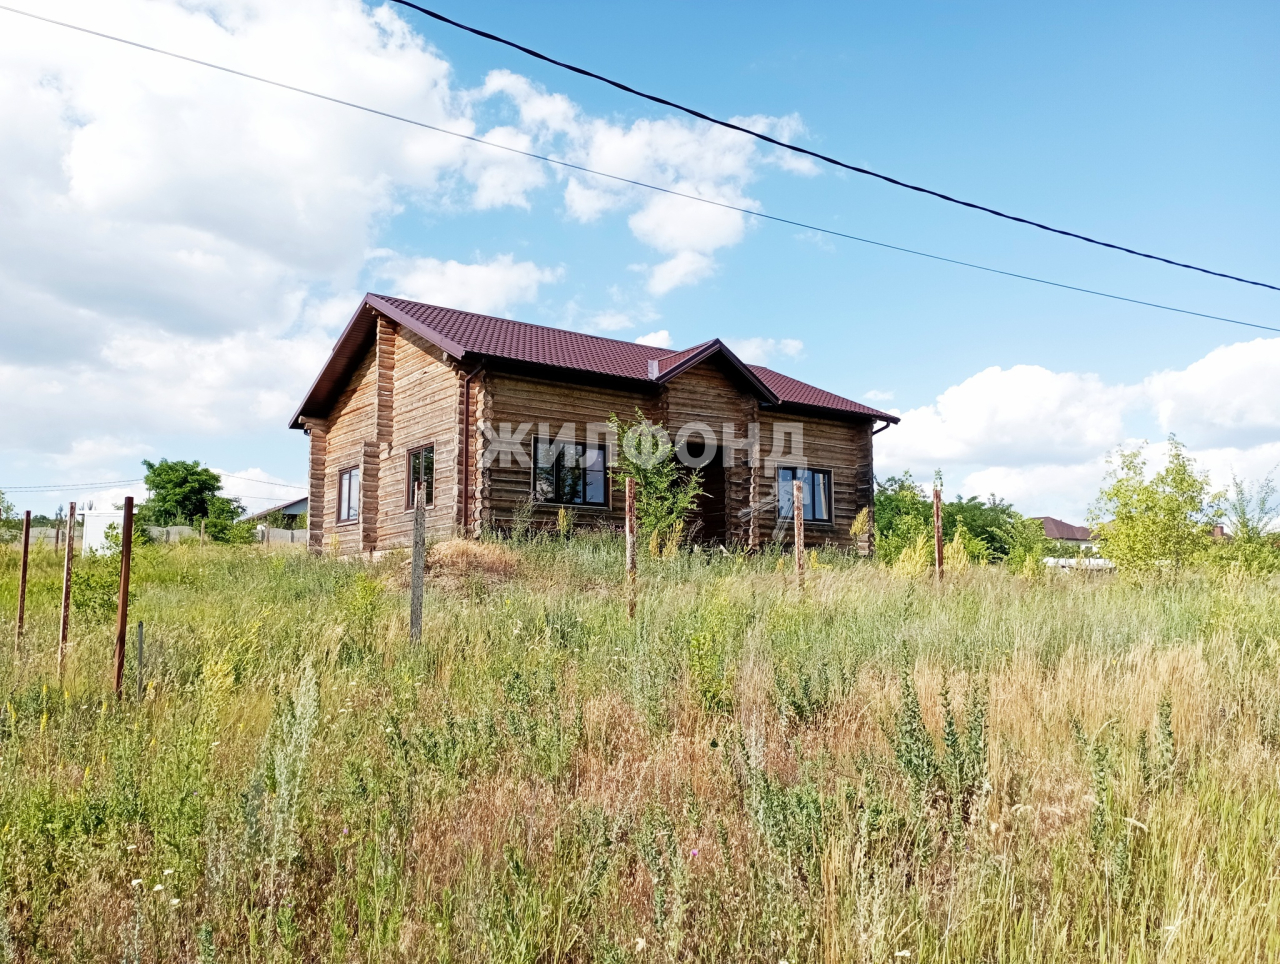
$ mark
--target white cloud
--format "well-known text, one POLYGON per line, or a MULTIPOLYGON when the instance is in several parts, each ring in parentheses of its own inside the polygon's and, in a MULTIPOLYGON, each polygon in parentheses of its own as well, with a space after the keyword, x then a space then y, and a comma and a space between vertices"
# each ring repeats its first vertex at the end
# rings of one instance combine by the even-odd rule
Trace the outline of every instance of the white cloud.
MULTIPOLYGON (((553 177, 563 186, 565 211, 577 222, 623 212, 636 239, 660 255, 644 277, 653 294, 696 282, 714 271, 716 253, 745 237, 745 217, 584 175, 574 178, 536 161, 42 23, 6 15, 0 43, 0 405, 7 419, 1 458, 9 464, 95 468, 74 454, 88 439, 112 437, 119 453, 155 436, 274 432, 298 403, 371 275, 384 277, 398 292, 484 312, 530 302, 564 270, 540 265, 537 256, 483 253, 471 265, 397 242, 397 253, 380 250, 390 220, 406 214, 437 218, 499 208, 531 209, 553 177)), ((749 208, 758 205, 745 191, 772 155, 743 135, 670 118, 621 125, 589 116, 563 94, 543 91, 515 73, 493 71, 478 90, 460 89, 449 63, 392 8, 350 0, 116 0, 45 0, 40 13, 499 142, 749 208)), ((601 332, 654 323, 657 314, 628 309, 601 313, 593 323, 601 332)), ((789 137, 800 130, 794 118, 759 120, 789 137)))
POLYGON ((669 330, 663 329, 639 337, 634 340, 638 344, 660 348, 672 348, 672 340, 669 330))
POLYGON ((715 265, 714 260, 708 255, 693 251, 683 251, 653 268, 647 287, 650 293, 660 297, 677 287, 695 283, 710 275, 714 271, 715 265))
POLYGON ((555 282, 563 275, 562 270, 541 268, 529 261, 516 262, 512 254, 502 254, 484 263, 465 264, 453 260, 443 261, 432 258, 393 259, 381 266, 377 275, 393 281, 396 296, 459 309, 484 313, 503 312, 511 305, 536 301, 539 284, 555 282))
POLYGON ((1276 438, 1280 433, 1280 338, 1259 338, 1252 341, 1220 347, 1181 371, 1166 371, 1151 375, 1143 384, 1164 431, 1177 431, 1192 444, 1212 440, 1218 442, 1255 443, 1276 438))
POLYGON ((634 323, 628 314, 615 311, 605 311, 599 313, 589 320, 588 327, 596 331, 618 331, 633 327, 634 323))
POLYGON ((867 390, 862 397, 871 401, 888 401, 894 399, 894 392, 875 389, 867 390))
POLYGON ((749 364, 766 365, 779 356, 790 358, 798 358, 803 354, 804 345, 802 341, 794 339, 779 339, 755 337, 744 339, 726 339, 726 344, 743 361, 749 364))
POLYGON ((255 467, 230 471, 214 467, 214 471, 222 477, 222 495, 241 499, 250 514, 301 498, 308 494, 300 479, 285 479, 255 467))
POLYGON ((1143 448, 1152 468, 1163 464, 1167 443, 1136 438, 1132 422, 1155 416, 1162 431, 1176 433, 1217 487, 1226 488, 1234 471, 1243 478, 1260 479, 1280 463, 1280 442, 1274 441, 1280 421, 1280 380, 1273 375, 1280 366, 1280 339, 1262 339, 1216 349, 1183 370, 1159 372, 1134 385, 1111 385, 1094 374, 1052 371, 1031 365, 987 369, 940 394, 934 403, 901 413, 902 423, 876 438, 877 474, 881 477, 913 467, 918 475, 943 467, 951 491, 982 497, 994 492, 1030 514, 1050 514, 1081 523, 1106 473, 1106 455, 1120 448, 1143 448))

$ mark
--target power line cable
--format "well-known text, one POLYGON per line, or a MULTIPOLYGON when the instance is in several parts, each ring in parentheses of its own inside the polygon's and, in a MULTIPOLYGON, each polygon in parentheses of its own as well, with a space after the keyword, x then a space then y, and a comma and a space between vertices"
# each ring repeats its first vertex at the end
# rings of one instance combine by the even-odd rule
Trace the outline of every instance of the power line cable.
POLYGON ((283 488, 305 491, 307 490, 307 486, 294 485, 285 483, 281 483, 238 476, 225 473, 218 473, 223 478, 228 478, 283 488))
POLYGON ((1206 319, 1215 320, 1266 331, 1280 332, 1278 328, 1119 295, 987 266, 874 240, 795 220, 767 214, 716 200, 600 171, 559 159, 526 151, 310 90, 116 36, 9 7, 1 4, 0 9, 37 20, 279 88, 499 150, 602 178, 714 206, 746 215, 907 254, 999 275, 1109 299, 1206 319))
POLYGON ((710 115, 659 96, 647 93, 597 73, 553 58, 528 47, 495 34, 467 25, 408 0, 390 0, 395 3, 415 10, 433 19, 480 37, 513 48, 539 60, 604 83, 622 91, 679 111, 712 124, 748 135, 780 148, 813 158, 846 170, 875 178, 890 184, 1014 222, 1109 249, 1222 278, 1277 291, 1279 286, 1201 267, 1119 245, 1015 215, 914 184, 777 139, 766 134, 710 115))
POLYGON ((119 480, 89 483, 61 484, 54 484, 31 486, 0 486, 0 490, 7 492, 26 492, 59 491, 75 489, 97 488, 109 486, 131 484, 144 482, 144 479, 132 479, 130 480, 119 480))

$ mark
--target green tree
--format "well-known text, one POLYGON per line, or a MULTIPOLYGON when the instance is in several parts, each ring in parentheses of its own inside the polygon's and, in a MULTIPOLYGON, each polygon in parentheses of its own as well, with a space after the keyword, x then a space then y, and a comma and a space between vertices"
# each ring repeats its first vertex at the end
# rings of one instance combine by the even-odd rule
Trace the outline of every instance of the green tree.
POLYGON ((1211 492, 1207 474, 1197 472, 1183 445, 1170 435, 1166 467, 1147 480, 1146 463, 1140 450, 1120 452, 1107 476, 1107 481, 1089 515, 1101 554, 1123 571, 1145 572, 1167 567, 1181 569, 1207 550, 1210 544, 1213 525, 1222 514, 1218 506, 1222 494, 1211 492))
POLYGON ((669 545, 677 541, 690 513, 695 509, 698 497, 703 495, 700 472, 681 465, 662 425, 648 422, 638 408, 635 421, 621 421, 616 414, 611 414, 609 422, 618 440, 616 471, 623 477, 636 479, 636 514, 641 536, 649 538, 652 546, 657 540, 668 540, 669 545), (635 444, 626 444, 629 432, 635 444), (635 455, 627 450, 634 449, 635 455))
POLYGON ((0 489, 0 542, 7 542, 12 540, 21 529, 14 506, 7 498, 4 492, 0 489))
POLYGON ((150 496, 140 509, 140 515, 146 524, 161 526, 190 524, 200 519, 217 520, 231 522, 245 511, 243 505, 238 499, 220 496, 221 480, 218 474, 194 461, 171 461, 162 458, 157 464, 144 459, 143 464, 147 470, 145 481, 150 496))
MULTIPOLYGON (((950 543, 958 532, 971 560, 981 562, 1006 560, 1024 545, 1023 518, 1011 505, 992 494, 985 502, 974 496, 963 499, 958 496, 942 505, 943 538, 950 543)), ((902 550, 915 543, 922 531, 932 537, 933 513, 931 497, 913 478, 909 470, 899 476, 891 476, 877 488, 875 499, 876 552, 884 561, 893 562, 902 550)))
POLYGON ((1269 475, 1252 486, 1233 475, 1232 488, 1225 505, 1225 521, 1231 535, 1230 540, 1215 540, 1211 548, 1210 559, 1213 564, 1221 566, 1237 566, 1252 572, 1267 573, 1280 571, 1280 532, 1273 531, 1273 526, 1280 513, 1273 476, 1269 475))

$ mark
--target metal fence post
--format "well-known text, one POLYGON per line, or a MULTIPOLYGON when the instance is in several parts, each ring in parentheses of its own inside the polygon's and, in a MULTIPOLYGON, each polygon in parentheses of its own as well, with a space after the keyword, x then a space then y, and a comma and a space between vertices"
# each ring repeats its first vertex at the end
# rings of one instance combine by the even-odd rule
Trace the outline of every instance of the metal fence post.
POLYGON ((133 519, 134 501, 132 496, 126 496, 124 504, 124 516, 122 526, 121 562, 116 633, 114 690, 118 700, 122 696, 122 691, 126 646, 131 560, 131 549, 133 537, 133 519))
POLYGON ((634 618, 636 606, 637 574, 637 552, 636 481, 634 477, 627 477, 626 485, 624 527, 625 541, 625 575, 628 599, 628 618, 634 618))
POLYGON ((797 477, 793 482, 793 508, 795 555, 795 564, 798 587, 803 588, 805 581, 805 540, 803 506, 803 481, 797 477))
POLYGON ((18 602, 15 643, 15 658, 17 657, 24 628, 25 614, 25 599, 27 590, 31 520, 31 511, 24 511, 18 602))
POLYGON ((64 568, 64 575, 57 661, 58 676, 60 683, 63 678, 69 627, 69 619, 71 600, 71 584, 75 539, 76 503, 72 501, 69 505, 68 520, 68 534, 65 545, 64 568))
POLYGON ((933 490, 933 506, 935 553, 936 577, 939 582, 943 579, 944 571, 944 546, 942 530, 941 497, 941 490, 936 485, 933 490))
POLYGON ((424 585, 426 508, 423 496, 423 484, 419 483, 415 486, 414 499, 414 516, 411 573, 410 630, 410 640, 416 642, 420 639, 421 631, 424 585))

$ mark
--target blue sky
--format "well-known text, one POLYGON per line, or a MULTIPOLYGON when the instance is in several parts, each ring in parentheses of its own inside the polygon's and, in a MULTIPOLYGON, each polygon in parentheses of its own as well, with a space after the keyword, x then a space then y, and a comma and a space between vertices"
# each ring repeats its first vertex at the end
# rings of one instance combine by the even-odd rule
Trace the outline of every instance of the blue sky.
MULTIPOLYGON (((5 268, 0 268, 0 398, 14 432, 0 443, 0 487, 137 478, 139 458, 197 458, 235 475, 290 484, 302 481, 305 440, 282 427, 362 290, 389 290, 628 339, 665 331, 676 348, 719 336, 778 370, 904 415, 903 425, 878 438, 878 472, 944 469, 950 491, 999 492, 1025 510, 1081 521, 1110 449, 1177 431, 1221 481, 1233 470, 1258 478, 1280 459, 1280 339, 1256 331, 1047 288, 758 221, 710 218, 690 201, 660 205, 636 192, 571 194, 564 176, 368 117, 3 14, 0 109, 5 268)), ((1010 4, 466 4, 440 1, 442 12, 723 117, 750 116, 806 146, 938 190, 1144 250, 1278 284, 1279 9, 1270 4, 1084 4, 1062 9, 1010 4)), ((1279 295, 1059 239, 821 165, 803 169, 735 135, 717 135, 658 107, 413 14, 342 1, 228 0, 180 5, 166 0, 50 0, 39 12, 369 104, 727 199, 776 215, 1017 272, 1280 327, 1279 295)), ((288 490, 228 479, 256 508, 288 490)), ((67 501, 67 490, 13 500, 39 511, 67 501)))

